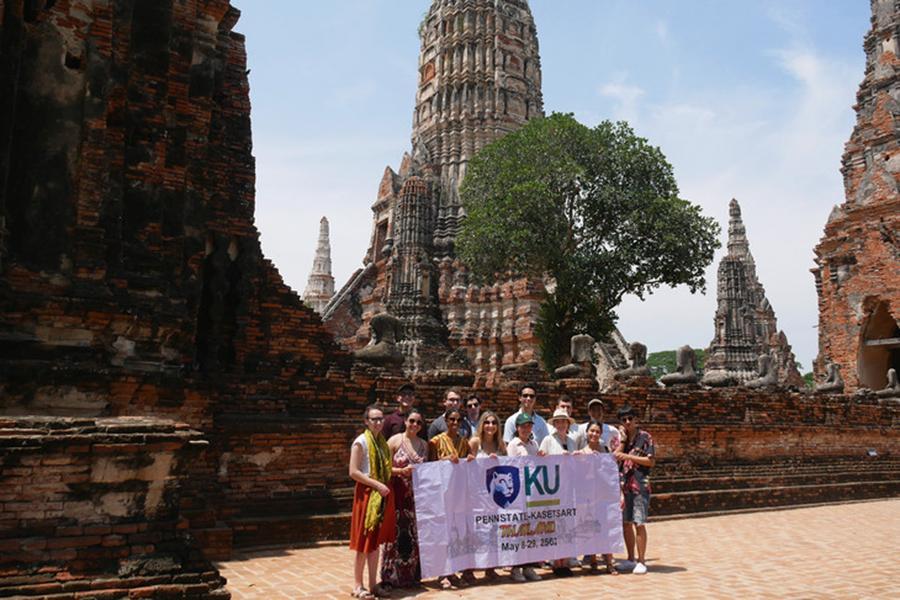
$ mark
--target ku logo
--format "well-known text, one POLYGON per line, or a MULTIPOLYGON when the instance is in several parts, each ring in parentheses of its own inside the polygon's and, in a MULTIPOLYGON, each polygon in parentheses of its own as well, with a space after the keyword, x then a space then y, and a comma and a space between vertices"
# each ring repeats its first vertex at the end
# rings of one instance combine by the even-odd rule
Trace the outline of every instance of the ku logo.
POLYGON ((513 466, 498 466, 486 470, 486 483, 487 491, 492 494, 493 501, 501 508, 508 508, 515 500, 518 496, 520 489, 520 481, 518 468, 513 466))

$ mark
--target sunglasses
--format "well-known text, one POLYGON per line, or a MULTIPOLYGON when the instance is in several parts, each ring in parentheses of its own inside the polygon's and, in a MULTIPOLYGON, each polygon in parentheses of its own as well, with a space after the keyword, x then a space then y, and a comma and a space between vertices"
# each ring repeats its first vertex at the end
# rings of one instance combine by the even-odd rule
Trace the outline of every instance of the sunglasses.
POLYGON ((470 403, 472 404, 467 404, 467 408, 475 408, 479 407, 479 404, 477 403, 470 403))
POLYGON ((526 398, 534 398, 537 396, 534 394, 521 394, 521 396, 519 397, 526 398))
POLYGON ((448 422, 459 422, 460 420, 460 418, 456 417, 450 417, 445 419, 448 422))
POLYGON ((486 425, 490 424, 491 425, 496 425, 499 423, 495 420, 487 420, 483 422, 486 425))
POLYGON ((384 417, 371 417, 367 420, 374 422, 382 422, 384 419, 384 417))
POLYGON ((409 419, 406 421, 410 424, 421 425, 422 423, 422 421, 418 419, 409 419))
POLYGON ((622 419, 623 422, 629 422, 634 420, 635 418, 636 417, 630 415, 628 416, 623 416, 622 419))

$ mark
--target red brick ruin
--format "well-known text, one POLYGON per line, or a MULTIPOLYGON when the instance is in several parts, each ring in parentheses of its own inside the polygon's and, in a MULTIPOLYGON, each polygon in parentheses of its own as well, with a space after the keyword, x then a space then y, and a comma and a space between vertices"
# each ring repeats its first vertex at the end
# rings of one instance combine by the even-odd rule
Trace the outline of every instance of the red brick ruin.
MULTIPOLYGON (((0 0, 0 597, 230 597, 211 561, 227 557, 235 546, 345 538, 351 483, 346 473, 350 441, 361 428, 361 408, 378 400, 393 409, 393 392, 404 379, 400 364, 359 360, 341 346, 262 254, 254 221, 254 179, 246 57, 243 37, 233 30, 240 14, 225 0, 109 0, 0 0)), ((602 395, 614 406, 632 403, 653 431, 661 452, 654 485, 656 515, 894 496, 899 492, 898 400, 880 396, 689 384, 663 388, 648 377, 622 378, 602 395)), ((849 208, 829 223, 820 253, 824 352, 854 385, 852 329, 863 325, 830 308, 864 290, 876 299, 862 304, 877 324, 898 314, 897 195, 887 150, 897 144, 896 132, 881 133, 895 106, 874 78, 897 61, 883 19, 897 16, 876 0, 874 28, 865 45, 871 57, 860 100, 860 125, 847 151, 848 190, 880 190, 879 200, 849 208), (856 250, 833 255, 831 246, 856 250)), ((506 415, 515 409, 517 385, 535 377, 544 414, 562 391, 573 395, 580 417, 599 386, 592 376, 552 380, 535 368, 496 372, 480 391, 486 406, 506 415)), ((419 405, 433 418, 445 388, 486 382, 463 368, 417 374, 419 405)), ((413 197, 421 186, 411 177, 403 189, 413 197)))
MULTIPOLYGON (((865 77, 857 94, 857 123, 845 149, 842 169, 846 192, 845 202, 835 207, 825 228, 825 234, 816 249, 816 266, 813 270, 819 301, 819 354, 816 364, 816 373, 824 377, 829 363, 836 364, 849 392, 865 389, 877 391, 892 387, 888 379, 888 369, 900 374, 900 186, 900 105, 895 98, 900 85, 900 40, 897 33, 900 17, 893 3, 885 0, 873 0, 872 28, 863 42, 867 57, 865 77)), ((894 379, 894 392, 900 393, 894 379)))

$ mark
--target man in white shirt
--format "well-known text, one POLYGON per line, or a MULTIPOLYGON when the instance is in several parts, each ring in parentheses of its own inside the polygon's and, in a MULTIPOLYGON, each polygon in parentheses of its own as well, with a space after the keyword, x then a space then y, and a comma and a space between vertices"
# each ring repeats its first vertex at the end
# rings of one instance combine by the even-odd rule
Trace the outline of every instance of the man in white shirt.
POLYGON ((516 421, 519 415, 526 414, 532 418, 533 425, 532 434, 536 443, 539 445, 545 437, 549 434, 549 430, 546 421, 539 415, 534 412, 536 400, 536 390, 534 385, 526 384, 520 388, 519 395, 520 409, 506 420, 504 428, 504 440, 507 444, 512 441, 516 434, 516 421))
POLYGON ((602 424, 601 444, 602 442, 610 452, 616 451, 620 443, 620 435, 619 430, 615 427, 603 422, 605 411, 605 406, 603 401, 597 397, 588 402, 588 412, 590 416, 590 420, 580 425, 578 435, 580 446, 583 447, 586 445, 586 432, 590 421, 596 421, 602 424))

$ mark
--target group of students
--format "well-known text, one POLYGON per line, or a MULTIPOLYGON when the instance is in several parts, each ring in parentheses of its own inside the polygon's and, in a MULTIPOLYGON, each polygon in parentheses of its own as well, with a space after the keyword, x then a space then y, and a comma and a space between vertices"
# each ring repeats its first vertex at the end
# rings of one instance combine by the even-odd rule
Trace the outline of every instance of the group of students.
MULTIPOLYGON (((407 382, 397 392, 398 409, 386 417, 378 405, 367 406, 364 416, 366 428, 351 444, 349 475, 356 482, 351 519, 350 549, 355 552, 353 597, 367 599, 389 596, 391 587, 414 587, 421 581, 411 474, 415 466, 429 460, 448 460, 454 462, 502 456, 539 456, 568 454, 611 453, 619 464, 624 538, 628 558, 614 566, 612 555, 604 555, 605 571, 615 575, 619 569, 638 574, 646 573, 645 556, 647 541, 646 523, 650 498, 650 472, 655 463, 655 450, 651 434, 638 427, 635 411, 627 405, 618 410, 619 427, 604 423, 605 405, 597 397, 588 403, 589 420, 577 426, 571 399, 561 396, 548 422, 535 412, 536 386, 526 385, 519 389, 519 410, 502 422, 493 411, 482 411, 478 395, 470 395, 462 408, 460 392, 448 389, 444 398, 444 412, 430 423, 426 432, 424 416, 415 408, 415 387, 407 382), (363 586, 363 573, 368 568, 368 588, 363 586), (382 557, 378 583, 379 549, 382 557)), ((572 575, 571 567, 579 564, 596 572, 598 565, 595 556, 585 556, 581 562, 574 558, 553 561, 553 574, 564 577, 572 575)), ((471 570, 458 575, 452 573, 439 580, 444 589, 474 584, 477 579, 471 570)), ((510 566, 513 581, 540 580, 532 565, 510 566)), ((484 577, 490 581, 499 577, 494 569, 487 569, 484 577)))

